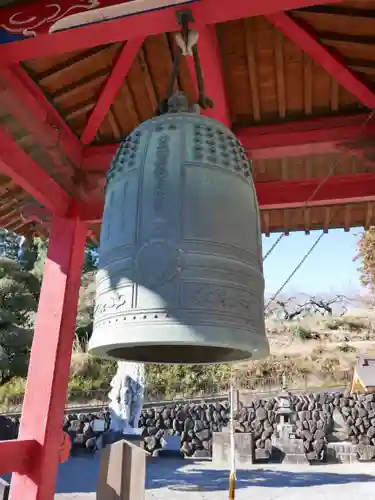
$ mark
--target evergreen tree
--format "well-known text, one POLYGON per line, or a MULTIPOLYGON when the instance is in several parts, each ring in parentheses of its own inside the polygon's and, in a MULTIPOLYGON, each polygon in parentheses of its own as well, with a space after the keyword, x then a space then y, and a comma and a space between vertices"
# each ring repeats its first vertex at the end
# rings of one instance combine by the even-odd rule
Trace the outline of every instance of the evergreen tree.
POLYGON ((0 257, 0 380, 3 382, 13 375, 25 376, 27 364, 32 338, 32 327, 37 307, 40 289, 40 284, 39 279, 27 271, 23 269, 20 263, 7 257, 0 257))
POLYGON ((19 250, 21 237, 18 236, 6 230, 7 229, 0 228, 0 257, 4 256, 16 260, 18 257, 19 250))
POLYGON ((91 271, 82 274, 81 286, 78 304, 76 326, 76 339, 80 342, 82 347, 84 347, 91 336, 93 328, 93 314, 95 294, 95 271, 91 271))
MULTIPOLYGON (((22 376, 26 375, 29 354, 32 341, 33 327, 39 298, 45 260, 47 255, 48 247, 48 241, 40 238, 29 240, 0 229, 0 382, 3 382, 15 375, 22 376)), ((89 246, 85 250, 82 280, 77 318, 76 333, 83 345, 91 335, 92 329, 93 305, 95 285, 94 278, 97 260, 97 252, 95 247, 89 246)))
POLYGON ((94 245, 90 244, 88 244, 85 248, 84 258, 83 269, 83 274, 85 274, 96 270, 97 269, 98 261, 98 253, 97 249, 94 245))

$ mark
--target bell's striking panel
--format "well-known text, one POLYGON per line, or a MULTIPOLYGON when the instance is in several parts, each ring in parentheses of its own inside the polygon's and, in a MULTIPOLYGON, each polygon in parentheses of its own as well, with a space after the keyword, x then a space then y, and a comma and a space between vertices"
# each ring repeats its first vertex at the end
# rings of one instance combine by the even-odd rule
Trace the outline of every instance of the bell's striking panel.
POLYGON ((123 142, 114 159, 107 178, 106 197, 102 227, 93 334, 90 343, 90 350, 93 354, 127 360, 158 363, 204 363, 225 362, 262 357, 268 354, 268 343, 265 335, 264 316, 264 289, 259 212, 249 164, 241 145, 234 135, 222 124, 194 113, 170 113, 144 122, 123 142))

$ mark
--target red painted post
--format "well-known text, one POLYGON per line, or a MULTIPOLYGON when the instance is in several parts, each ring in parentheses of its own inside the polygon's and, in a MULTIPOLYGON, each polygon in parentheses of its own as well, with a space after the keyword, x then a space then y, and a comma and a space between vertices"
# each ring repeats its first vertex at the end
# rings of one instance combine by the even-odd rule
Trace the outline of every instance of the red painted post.
POLYGON ((78 298, 87 226, 78 219, 71 219, 55 217, 52 221, 48 254, 46 262, 29 367, 26 392, 24 400, 19 436, 20 440, 35 439, 41 446, 40 453, 36 455, 34 465, 31 471, 24 475, 14 472, 11 484, 10 500, 53 500, 55 491, 56 477, 62 440, 63 409, 65 405, 78 298))

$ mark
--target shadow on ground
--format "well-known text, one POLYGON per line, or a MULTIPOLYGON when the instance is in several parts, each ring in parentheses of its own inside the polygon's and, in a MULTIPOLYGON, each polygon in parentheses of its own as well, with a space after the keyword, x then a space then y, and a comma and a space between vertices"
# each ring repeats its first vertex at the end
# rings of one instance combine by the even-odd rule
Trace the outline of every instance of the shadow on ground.
MULTIPOLYGON (((150 490, 165 488, 176 491, 223 491, 228 489, 228 470, 215 470, 211 468, 201 468, 198 463, 176 459, 159 459, 148 464, 146 486, 150 490), (188 470, 180 469, 185 466, 189 466, 188 470)), ((375 482, 375 477, 367 474, 339 474, 320 471, 316 469, 309 472, 303 471, 289 471, 263 468, 249 471, 238 471, 237 476, 236 488, 241 489, 250 487, 273 488, 298 488, 325 485, 337 485, 341 484, 375 482)), ((75 457, 60 466, 57 481, 56 493, 88 493, 96 491, 96 481, 98 469, 98 455, 83 457, 75 457)))
POLYGON ((56 493, 90 493, 96 491, 96 486, 99 463, 99 454, 79 457, 73 457, 59 466, 57 478, 56 493))

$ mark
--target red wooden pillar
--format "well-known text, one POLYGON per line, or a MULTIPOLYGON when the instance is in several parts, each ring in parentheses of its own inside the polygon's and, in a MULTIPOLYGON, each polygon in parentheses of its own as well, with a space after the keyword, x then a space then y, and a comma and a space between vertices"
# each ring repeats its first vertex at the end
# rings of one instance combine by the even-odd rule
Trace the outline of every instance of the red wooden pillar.
POLYGON ((31 471, 26 474, 14 473, 11 483, 10 500, 52 500, 54 497, 60 448, 62 443, 62 428, 75 324, 82 265, 87 228, 86 224, 77 219, 71 219, 55 217, 52 222, 48 252, 45 268, 31 354, 19 435, 19 440, 34 439, 41 445, 40 452, 35 457, 31 471))

